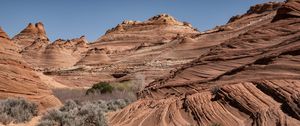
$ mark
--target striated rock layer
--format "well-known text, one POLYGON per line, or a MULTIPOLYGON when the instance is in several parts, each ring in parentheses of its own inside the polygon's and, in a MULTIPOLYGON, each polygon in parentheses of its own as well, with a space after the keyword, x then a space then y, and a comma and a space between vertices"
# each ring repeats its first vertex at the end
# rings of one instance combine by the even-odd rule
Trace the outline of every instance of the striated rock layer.
POLYGON ((276 9, 283 3, 266 3, 273 4, 271 9, 260 9, 260 13, 248 13, 225 25, 217 27, 211 30, 203 32, 198 32, 188 23, 178 21, 170 15, 163 14, 155 16, 143 22, 131 21, 125 21, 107 32, 104 36, 100 37, 96 42, 85 44, 84 48, 76 45, 72 49, 67 46, 62 46, 64 42, 67 45, 75 42, 70 41, 70 43, 63 40, 58 40, 51 44, 46 41, 37 40, 34 44, 25 48, 22 53, 25 60, 37 69, 41 70, 46 74, 58 82, 70 86, 80 87, 89 86, 100 81, 124 81, 128 80, 145 79, 146 84, 169 74, 170 71, 174 70, 182 65, 192 61, 207 52, 212 48, 230 39, 243 34, 250 30, 256 29, 271 22, 276 14, 276 9), (118 77, 112 76, 117 73, 126 71, 122 77, 118 77))
POLYGON ((273 21, 279 20, 285 18, 290 18, 294 17, 295 18, 299 18, 300 16, 300 11, 299 7, 300 5, 300 1, 296 0, 290 0, 290 1, 281 7, 277 12, 277 14, 273 21))
MULTIPOLYGON (((48 88, 41 80, 36 72, 25 62, 23 60, 20 54, 18 52, 21 50, 13 42, 6 38, 0 37, 0 58, 1 56, 0 63, 0 99, 3 99, 11 97, 22 97, 30 100, 36 102, 41 110, 46 110, 46 108, 54 107, 60 105, 60 101, 56 98, 48 88)), ((2 34, 6 32, 1 31, 2 34)))
MULTIPOLYGON (((153 82, 139 93, 139 100, 128 106, 122 110, 115 112, 109 114, 109 121, 111 125, 120 125, 124 126, 139 125, 147 126, 158 125, 206 125, 243 126, 258 125, 266 126, 277 125, 288 125, 293 126, 300 125, 300 65, 300 18, 296 16, 281 16, 291 14, 296 15, 300 14, 296 9, 289 9, 289 11, 281 11, 283 9, 295 7, 300 8, 298 1, 290 1, 280 7, 277 13, 271 12, 261 15, 261 19, 265 19, 259 27, 252 26, 237 36, 229 37, 224 42, 223 39, 215 39, 215 45, 208 47, 204 53, 200 53, 199 57, 192 61, 174 70, 168 75, 153 82)), ((241 21, 251 18, 251 14, 226 25, 234 27, 243 24, 241 21)), ((226 31, 211 31, 206 34, 215 35, 217 38, 219 34, 227 32, 226 31)), ((203 34, 192 40, 196 42, 200 42, 207 37, 203 34)))
POLYGON ((162 75, 156 73, 159 72, 165 75, 175 65, 182 64, 190 60, 177 61, 169 64, 168 68, 163 68, 155 63, 154 58, 160 55, 163 51, 170 50, 174 44, 178 43, 179 38, 185 36, 190 36, 201 33, 192 28, 193 27, 188 23, 178 21, 170 15, 162 14, 153 17, 143 22, 133 21, 125 21, 117 26, 108 31, 105 35, 101 37, 95 42, 87 44, 88 49, 82 53, 82 57, 77 61, 75 65, 64 69, 50 69, 45 72, 59 82, 71 86, 90 86, 95 83, 101 81, 118 81, 135 79, 137 74, 142 74, 147 76, 147 82, 153 81, 157 77, 162 75), (113 74, 120 71, 127 71, 128 75, 121 78, 114 78, 113 74), (176 40, 176 43, 171 41, 176 40))
POLYGON ((105 35, 99 38, 95 43, 91 44, 91 46, 96 47, 104 47, 112 51, 120 51, 132 49, 142 44, 151 45, 158 44, 162 44, 164 40, 166 42, 179 35, 184 35, 195 34, 200 33, 192 27, 191 24, 184 22, 180 22, 171 16, 166 14, 162 14, 153 17, 144 22, 134 21, 125 21, 113 28, 107 31, 105 35))
POLYGON ((144 22, 130 21, 125 21, 112 29, 108 30, 106 34, 93 43, 87 43, 84 37, 70 40, 59 39, 50 44, 45 31, 40 22, 35 25, 31 24, 18 35, 13 38, 14 42, 20 46, 20 51, 14 44, 1 46, 9 49, 1 54, 5 57, 11 50, 13 55, 7 58, 18 58, 14 60, 3 60, 3 82, 16 83, 18 90, 22 93, 17 93, 9 86, 2 84, 5 90, 2 91, 5 97, 18 95, 31 98, 36 101, 40 101, 36 94, 49 96, 52 92, 47 92, 47 88, 43 86, 36 74, 21 58, 16 52, 20 52, 24 60, 36 70, 44 72, 43 79, 56 81, 62 87, 86 87, 100 81, 125 81, 137 79, 145 79, 146 88, 138 93, 139 100, 119 111, 110 113, 108 117, 110 124, 126 126, 139 125, 222 125, 227 126, 254 125, 300 125, 299 91, 300 77, 299 67, 300 55, 300 37, 299 0, 291 0, 286 3, 272 2, 251 7, 246 14, 234 17, 226 24, 204 32, 198 32, 189 23, 181 22, 166 14, 155 16, 144 22), (30 88, 13 81, 23 77, 25 83, 31 83, 30 88), (10 66, 6 61, 17 61, 22 67, 18 65, 10 66), (14 79, 7 79, 10 74, 18 77, 14 79), (23 72, 14 71, 19 69, 23 72), (11 67, 18 67, 7 70, 11 67), (39 89, 34 89, 35 85, 39 89))
POLYGON ((33 66, 39 69, 43 69, 58 68, 70 67, 77 63, 82 57, 85 53, 83 52, 87 51, 88 47, 87 45, 87 41, 83 35, 82 37, 70 40, 65 40, 59 39, 51 43, 48 41, 46 41, 38 39, 34 41, 31 45, 22 50, 21 54, 22 54, 24 59, 33 66))
POLYGON ((45 31, 44 25, 40 22, 39 23, 33 24, 32 23, 28 24, 28 26, 17 35, 12 38, 13 41, 19 45, 22 49, 30 45, 36 40, 38 39, 39 40, 48 41, 48 38, 45 31))

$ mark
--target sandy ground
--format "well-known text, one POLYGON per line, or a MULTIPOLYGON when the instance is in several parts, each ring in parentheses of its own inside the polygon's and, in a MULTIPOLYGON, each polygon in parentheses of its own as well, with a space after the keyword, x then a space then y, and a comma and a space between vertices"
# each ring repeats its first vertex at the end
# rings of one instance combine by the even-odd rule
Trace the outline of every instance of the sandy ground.
POLYGON ((52 78, 43 74, 44 73, 38 73, 38 75, 43 82, 46 83, 47 86, 52 89, 55 88, 68 88, 68 87, 56 81, 52 78))

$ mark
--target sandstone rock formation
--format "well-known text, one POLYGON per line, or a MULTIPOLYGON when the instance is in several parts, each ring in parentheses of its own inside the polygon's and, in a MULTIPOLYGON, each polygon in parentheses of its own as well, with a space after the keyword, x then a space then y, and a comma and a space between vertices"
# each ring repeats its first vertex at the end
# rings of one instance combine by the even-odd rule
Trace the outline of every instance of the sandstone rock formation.
POLYGON ((45 31, 44 25, 40 22, 35 24, 29 23, 27 27, 19 33, 19 34, 12 38, 14 42, 18 44, 21 48, 24 48, 32 44, 35 40, 39 39, 40 40, 48 41, 48 38, 45 31))
POLYGON ((210 50, 210 48, 218 45, 230 39, 243 34, 246 32, 260 27, 271 22, 276 14, 276 10, 257 14, 247 14, 234 21, 222 26, 217 27, 214 29, 200 33, 196 31, 187 23, 176 21, 173 17, 164 14, 156 16, 144 22, 130 21, 125 21, 112 30, 110 30, 96 42, 87 44, 88 46, 88 51, 83 52, 82 59, 81 57, 73 67, 73 62, 68 64, 72 67, 61 69, 59 67, 45 71, 43 71, 59 82, 71 86, 89 86, 100 81, 119 81, 137 79, 137 75, 143 75, 147 84, 162 76, 168 75, 170 71, 197 58, 203 54, 210 50), (116 78, 112 75, 119 71, 127 71, 128 73, 124 76, 120 78, 116 78))
POLYGON ((253 14, 260 14, 268 12, 275 11, 280 8, 283 4, 282 2, 267 2, 269 3, 259 4, 255 5, 250 7, 250 8, 247 12, 246 14, 242 15, 238 15, 234 16, 228 21, 229 23, 241 18, 241 17, 246 16, 253 14))
POLYGON ((107 49, 103 49, 93 48, 94 49, 89 49, 86 53, 86 54, 81 60, 76 63, 76 65, 87 65, 91 66, 96 65, 101 65, 110 64, 110 60, 112 60, 108 57, 107 53, 108 53, 107 49))
MULTIPOLYGON (((273 2, 252 6, 247 13, 233 18, 226 24, 204 32, 198 32, 189 23, 181 22, 166 14, 155 16, 146 21, 141 22, 135 21, 126 21, 109 30, 95 42, 88 44, 84 37, 70 40, 58 39, 52 43, 48 40, 44 29, 41 24, 30 25, 19 34, 13 38, 15 45, 6 38, 4 33, 0 31, 0 40, 6 40, 8 45, 0 46, 7 48, 2 54, 5 59, 3 77, 1 82, 10 82, 15 79, 8 80, 6 76, 13 75, 18 79, 23 78, 25 83, 33 80, 31 88, 36 85, 43 86, 36 89, 31 89, 19 83, 20 81, 15 82, 18 88, 26 88, 25 93, 17 94, 35 99, 40 100, 32 90, 48 96, 50 94, 37 76, 35 69, 44 73, 43 77, 56 81, 62 87, 86 87, 100 81, 116 81, 133 80, 143 78, 147 87, 139 93, 139 100, 120 111, 109 114, 109 121, 111 125, 146 125, 209 125, 220 124, 225 126, 254 125, 300 125, 300 110, 299 106, 300 78, 299 65, 300 35, 299 0, 290 0, 286 3, 273 2), (14 70, 21 70, 16 75, 14 70), (11 66, 10 62, 18 65, 11 66), (8 57, 10 51, 12 56, 8 57), (17 48, 17 44, 22 48, 17 48)), ((0 83, 0 86, 7 87, 12 90, 9 86, 0 83)), ((15 96, 17 93, 11 91, 10 95, 15 96)))
POLYGON ((296 17, 294 18, 300 17, 300 11, 299 7, 300 5, 300 1, 298 0, 288 0, 288 2, 280 8, 279 9, 277 12, 277 14, 273 21, 279 20, 285 18, 296 17))
POLYGON ((9 37, 6 33, 6 31, 5 33, 1 27, 0 28, 0 37, 2 38, 9 39, 9 37))
MULTIPOLYGON (((241 22, 249 21, 249 17, 253 17, 253 15, 249 15, 228 24, 235 29, 232 31, 218 31, 210 32, 198 36, 192 40, 201 43, 209 35, 216 36, 211 41, 216 40, 218 44, 209 47, 194 60, 174 70, 168 75, 153 82, 139 93, 140 99, 120 111, 109 114, 109 118, 111 125, 141 125, 145 126, 150 125, 222 125, 226 126, 255 125, 263 125, 267 126, 272 125, 300 125, 300 109, 299 105, 300 97, 300 74, 299 70, 300 48, 300 18, 296 16, 290 17, 280 18, 272 22, 277 16, 289 14, 291 11, 282 12, 280 8, 277 12, 260 15, 264 17, 256 18, 264 21, 257 27, 253 24, 247 25, 241 22), (227 40, 218 39, 218 34, 234 36, 222 38, 227 40), (237 32, 236 27, 243 31, 237 36, 230 32, 237 32)), ((296 3, 286 3, 283 8, 293 4, 296 8, 300 8, 296 3)), ((293 10, 293 15, 299 15, 299 12, 293 10)))
MULTIPOLYGON (((25 62, 23 60, 20 54, 18 52, 21 50, 13 42, 6 38, 0 37, 0 65, 1 72, 0 73, 0 99, 4 99, 10 97, 23 97, 39 104, 39 108, 42 110, 46 110, 46 108, 53 107, 61 104, 59 100, 50 93, 52 93, 30 66, 25 62)), ((5 34, 5 32, 1 31, 1 34, 5 34)))
POLYGON ((39 39, 34 40, 32 44, 23 49, 22 53, 21 53, 26 61, 34 67, 41 69, 43 69, 48 68, 46 69, 55 68, 61 68, 68 67, 72 66, 81 59, 84 54, 84 52, 88 49, 87 42, 87 41, 83 35, 82 37, 75 39, 69 40, 65 40, 59 39, 51 43, 48 41, 46 41, 39 39))
POLYGON ((257 14, 269 11, 273 11, 276 10, 282 6, 284 4, 281 2, 267 2, 269 3, 260 4, 254 5, 256 6, 251 6, 249 10, 248 10, 246 14, 250 14, 259 13, 257 14))
POLYGON ((82 57, 73 67, 61 70, 53 69, 45 72, 59 82, 71 86, 89 86, 100 81, 117 81, 125 79, 123 78, 135 79, 137 74, 146 74, 147 78, 147 83, 152 81, 157 77, 167 73, 176 65, 185 63, 191 60, 170 61, 170 65, 163 69, 164 66, 160 66, 160 61, 156 62, 154 58, 162 54, 164 51, 171 50, 174 45, 179 42, 181 36, 191 36, 199 33, 189 23, 176 21, 171 15, 161 14, 161 15, 155 16, 144 22, 132 21, 125 21, 114 28, 108 31, 105 35, 101 37, 95 42, 88 44, 88 50, 84 52, 82 57), (115 78, 112 74, 119 71, 128 71, 128 76, 121 78, 115 78), (156 73, 160 70, 160 74, 156 73), (90 76, 92 72, 94 76, 90 76), (175 40, 175 42, 171 41, 175 40))
POLYGON ((132 21, 126 21, 107 31, 105 35, 99 38, 95 43, 91 44, 91 46, 100 47, 98 46, 104 47, 110 50, 115 51, 119 51, 131 49, 141 44, 141 42, 147 43, 150 44, 160 43, 164 40, 168 41, 169 40, 175 37, 179 34, 186 35, 188 35, 200 33, 194 29, 190 24, 185 22, 185 23, 177 21, 176 19, 169 15, 165 14, 161 14, 153 17, 144 22, 132 21))

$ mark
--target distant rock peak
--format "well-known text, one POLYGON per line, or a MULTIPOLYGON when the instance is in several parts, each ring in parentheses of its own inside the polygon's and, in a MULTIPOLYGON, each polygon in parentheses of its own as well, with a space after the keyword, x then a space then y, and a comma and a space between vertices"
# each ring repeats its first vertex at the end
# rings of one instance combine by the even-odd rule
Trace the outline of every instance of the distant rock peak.
POLYGON ((173 17, 171 15, 165 14, 161 14, 154 16, 146 21, 147 23, 152 24, 157 24, 162 25, 160 24, 167 25, 179 25, 186 26, 192 28, 192 25, 190 23, 186 22, 181 22, 177 20, 173 17))
POLYGON ((167 14, 161 14, 157 15, 147 20, 149 21, 158 22, 156 21, 160 22, 167 23, 165 24, 172 23, 178 23, 178 21, 173 17, 167 14))
POLYGON ((51 44, 52 46, 67 47, 76 47, 78 46, 87 47, 87 45, 88 41, 86 40, 85 36, 81 36, 80 38, 77 38, 69 40, 70 39, 66 40, 60 38, 56 40, 52 43, 51 44))
POLYGON ((21 31, 20 33, 15 36, 11 39, 23 48, 25 48, 31 45, 35 42, 39 42, 35 40, 44 41, 49 41, 48 37, 47 37, 45 29, 43 23, 39 22, 35 24, 31 23, 29 23, 26 28, 21 31))
POLYGON ((138 21, 126 20, 119 24, 115 27, 106 31, 106 34, 116 31, 120 32, 125 31, 129 28, 132 27, 137 26, 154 25, 177 25, 189 27, 193 29, 194 29, 190 23, 186 22, 182 22, 178 21, 173 17, 167 14, 161 14, 154 16, 143 22, 138 21))
POLYGON ((132 25, 136 24, 141 23, 140 21, 126 20, 125 20, 120 24, 123 25, 132 25))
POLYGON ((35 25, 31 23, 29 23, 27 27, 23 30, 22 29, 21 34, 36 34, 44 36, 46 36, 45 28, 44 27, 43 23, 39 22, 35 24, 35 25))
POLYGON ((46 35, 45 29, 43 23, 41 22, 39 22, 35 24, 36 29, 37 27, 38 34, 46 35))

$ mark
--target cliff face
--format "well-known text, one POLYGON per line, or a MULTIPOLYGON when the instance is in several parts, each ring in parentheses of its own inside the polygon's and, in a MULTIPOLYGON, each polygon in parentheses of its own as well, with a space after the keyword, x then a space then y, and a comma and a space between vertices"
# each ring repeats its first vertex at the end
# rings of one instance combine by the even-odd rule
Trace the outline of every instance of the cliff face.
POLYGON ((199 53, 199 57, 188 63, 174 70, 169 74, 151 83, 143 91, 139 92, 140 99, 118 112, 110 113, 109 118, 111 125, 194 125, 211 125, 218 124, 227 126, 254 125, 300 125, 299 89, 300 79, 299 65, 300 57, 300 21, 298 8, 300 8, 298 1, 290 1, 279 8, 277 12, 262 13, 260 18, 255 18, 260 20, 259 26, 252 24, 244 25, 246 21, 253 20, 254 15, 247 15, 222 27, 232 27, 233 29, 229 31, 217 29, 207 32, 207 34, 198 35, 193 41, 188 39, 186 43, 201 42, 207 39, 211 40, 216 45, 204 48, 205 52, 199 53), (232 36, 218 39, 218 34, 232 36), (217 37, 213 39, 209 39, 209 35, 217 37), (232 31, 241 33, 235 36, 232 31))
POLYGON ((36 72, 23 60, 21 55, 18 53, 21 49, 16 45, 5 36, 5 32, 1 30, 0 34, 4 34, 4 37, 0 37, 0 70, 1 68, 0 77, 0 99, 3 99, 11 97, 23 97, 35 102, 38 104, 41 110, 45 110, 50 107, 54 107, 61 104, 57 98, 53 96, 51 91, 48 88, 45 83, 43 83, 36 72))

